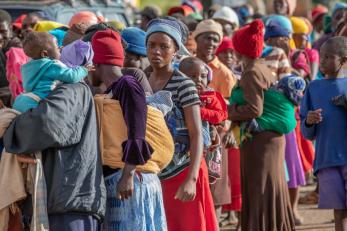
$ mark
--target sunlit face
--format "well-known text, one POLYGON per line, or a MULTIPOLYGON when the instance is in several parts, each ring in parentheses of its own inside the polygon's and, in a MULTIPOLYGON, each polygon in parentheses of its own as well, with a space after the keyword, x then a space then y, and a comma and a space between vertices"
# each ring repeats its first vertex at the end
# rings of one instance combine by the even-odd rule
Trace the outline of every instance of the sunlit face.
POLYGON ((337 73, 342 66, 343 65, 342 58, 333 52, 331 51, 335 49, 335 48, 331 46, 325 46, 323 45, 320 50, 320 69, 322 73, 328 76, 331 76, 337 73))
POLYGON ((150 63, 153 68, 159 68, 159 69, 171 64, 174 57, 178 49, 176 44, 172 38, 166 34, 164 33, 158 32, 150 35, 148 39, 147 46, 147 56, 150 63))
POLYGON ((47 50, 47 55, 49 58, 59 60, 60 58, 60 50, 57 44, 57 41, 55 37, 53 36, 51 36, 51 41, 48 47, 50 47, 47 50))
POLYGON ((192 66, 187 70, 184 71, 184 75, 185 74, 193 80, 199 93, 203 92, 206 90, 208 83, 208 72, 205 66, 201 63, 196 63, 194 62, 192 66))
POLYGON ((308 41, 308 36, 306 34, 300 33, 296 33, 298 34, 293 34, 293 38, 295 45, 297 49, 305 49, 307 47, 308 41))
POLYGON ((204 57, 214 56, 218 47, 220 43, 220 38, 218 34, 216 33, 211 32, 207 32, 200 35, 196 38, 197 48, 197 52, 202 54, 204 57))

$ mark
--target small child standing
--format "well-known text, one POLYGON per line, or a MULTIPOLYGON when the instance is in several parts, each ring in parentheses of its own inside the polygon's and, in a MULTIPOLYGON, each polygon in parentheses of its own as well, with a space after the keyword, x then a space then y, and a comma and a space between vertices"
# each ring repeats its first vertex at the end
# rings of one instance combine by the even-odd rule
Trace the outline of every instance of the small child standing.
POLYGON ((300 112, 302 133, 307 139, 316 140, 316 154, 314 164, 314 172, 318 175, 319 185, 319 208, 324 209, 334 209, 335 223, 335 230, 339 231, 347 230, 347 200, 346 195, 347 191, 346 187, 347 181, 347 145, 346 141, 347 133, 347 113, 343 107, 335 105, 336 96, 342 95, 347 92, 347 77, 340 74, 347 61, 347 38, 339 36, 329 39, 321 48, 320 53, 320 70, 326 77, 325 79, 315 80, 309 84, 303 99, 300 112))
POLYGON ((25 93, 18 96, 14 102, 13 107, 16 110, 22 113, 32 108, 37 107, 39 101, 47 97, 54 88, 55 88, 59 81, 66 83, 75 83, 84 79, 88 74, 88 68, 82 67, 68 68, 66 65, 59 61, 60 55, 56 40, 53 36, 45 32, 32 32, 28 34, 23 42, 23 48, 26 55, 32 59, 32 60, 22 66, 21 71, 23 79, 23 85, 25 93))

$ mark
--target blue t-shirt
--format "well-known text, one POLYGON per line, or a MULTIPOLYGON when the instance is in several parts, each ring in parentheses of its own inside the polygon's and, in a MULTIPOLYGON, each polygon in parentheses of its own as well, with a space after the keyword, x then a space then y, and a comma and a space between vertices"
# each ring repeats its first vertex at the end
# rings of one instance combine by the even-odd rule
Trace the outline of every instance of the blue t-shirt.
POLYGON ((328 79, 314 80, 309 84, 301 104, 300 113, 302 134, 308 139, 316 141, 316 154, 314 164, 314 168, 315 172, 321 169, 330 167, 347 165, 347 111, 343 108, 339 106, 335 106, 332 102, 332 98, 342 94, 347 93, 347 78, 339 78, 337 79, 328 79), (309 127, 305 125, 305 121, 308 111, 316 110, 318 109, 322 109, 322 115, 323 119, 321 123, 309 127))

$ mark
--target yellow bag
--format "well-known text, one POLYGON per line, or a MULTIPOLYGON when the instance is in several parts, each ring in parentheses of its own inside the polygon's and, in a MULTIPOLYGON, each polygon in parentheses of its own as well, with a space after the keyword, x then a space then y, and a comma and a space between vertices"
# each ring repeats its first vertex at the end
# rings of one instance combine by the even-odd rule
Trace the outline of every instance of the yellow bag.
MULTIPOLYGON (((107 95, 96 95, 94 98, 96 107, 96 111, 98 124, 98 128, 100 136, 100 146, 103 165, 105 165, 115 169, 124 167, 124 162, 122 162, 123 151, 122 148, 122 143, 127 140, 127 128, 119 101, 107 98, 107 95)), ((163 114, 158 109, 148 106, 147 115, 146 138, 145 136, 146 141, 150 144, 154 151, 150 160, 149 159, 145 165, 140 165, 136 167, 137 170, 143 172, 159 173, 163 169, 170 163, 173 157, 174 149, 174 144, 173 139, 164 119, 163 114)))

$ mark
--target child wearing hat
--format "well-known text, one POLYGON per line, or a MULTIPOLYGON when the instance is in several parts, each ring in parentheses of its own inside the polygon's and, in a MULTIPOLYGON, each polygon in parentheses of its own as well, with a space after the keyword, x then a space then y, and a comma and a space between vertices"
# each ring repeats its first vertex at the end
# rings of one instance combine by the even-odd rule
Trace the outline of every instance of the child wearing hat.
POLYGON ((322 209, 334 209, 335 225, 335 230, 347 230, 347 225, 345 221, 347 217, 346 187, 347 157, 347 144, 345 140, 347 133, 347 129, 346 110, 340 106, 339 100, 334 99, 336 96, 343 95, 347 92, 347 79, 343 71, 347 61, 347 37, 338 36, 329 39, 321 48, 320 53, 320 70, 325 75, 325 79, 316 80, 312 81, 308 86, 301 104, 301 109, 300 113, 302 134, 308 139, 316 141, 316 150, 314 166, 314 172, 317 174, 319 183, 319 202, 318 207, 322 209))
POLYGON ((59 61, 60 57, 60 53, 56 41, 54 37, 46 32, 32 32, 27 35, 23 43, 23 48, 26 55, 32 59, 32 60, 22 66, 23 85, 25 92, 17 97, 13 104, 13 108, 22 113, 32 108, 34 108, 38 105, 39 101, 47 97, 51 91, 55 88, 59 81, 66 83, 75 83, 84 79, 88 74, 88 68, 82 67, 68 68, 66 65, 59 61))

